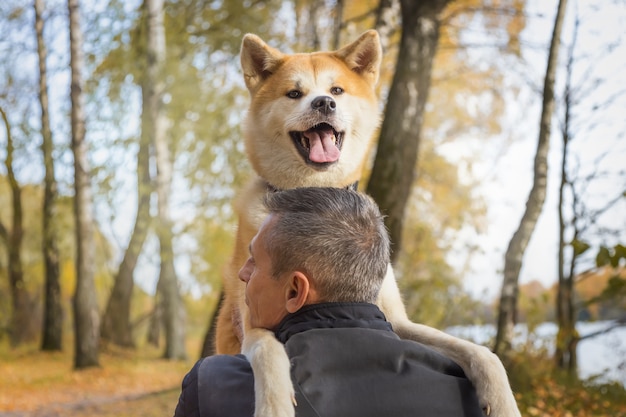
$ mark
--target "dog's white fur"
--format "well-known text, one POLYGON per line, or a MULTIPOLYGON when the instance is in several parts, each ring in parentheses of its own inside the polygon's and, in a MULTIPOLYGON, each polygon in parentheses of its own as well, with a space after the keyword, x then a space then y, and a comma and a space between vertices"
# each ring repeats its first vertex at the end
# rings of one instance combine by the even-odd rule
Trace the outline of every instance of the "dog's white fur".
MULTIPOLYGON (((251 105, 245 121, 244 134, 248 156, 258 176, 246 186, 236 203, 239 220, 235 252, 225 279, 225 299, 218 318, 217 353, 237 353, 241 349, 251 363, 255 377, 255 417, 294 417, 294 392, 289 373, 290 363, 283 347, 268 330, 250 328, 247 308, 243 299, 244 286, 237 278, 237 271, 246 259, 248 245, 266 215, 261 202, 269 184, 280 189, 308 186, 344 187, 358 180, 375 130, 379 121, 379 111, 374 89, 377 80, 382 52, 377 33, 369 30, 353 43, 335 52, 286 55, 271 47, 254 35, 246 35, 242 42, 241 60, 245 81, 251 95, 251 105), (323 169, 308 167, 289 136, 289 131, 304 131, 323 121, 344 134, 340 160, 323 169), (311 102, 315 97, 331 95, 329 87, 340 84, 344 90, 341 94, 332 94, 337 106, 332 116, 323 116, 311 111, 311 102), (291 89, 297 89, 304 95, 296 100, 285 97, 291 89), (239 342, 243 332, 243 345, 239 342)), ((476 388, 481 405, 487 414, 498 417, 515 417, 520 416, 505 370, 498 357, 485 347, 454 337, 433 328, 411 322, 408 318, 393 272, 389 266, 377 303, 400 337, 423 343, 449 357, 459 364, 476 388)))
POLYGON ((242 351, 251 364, 254 376, 255 398, 255 417, 294 417, 295 394, 290 375, 290 362, 283 345, 274 337, 273 333, 264 329, 252 328, 246 331, 242 347, 242 351))

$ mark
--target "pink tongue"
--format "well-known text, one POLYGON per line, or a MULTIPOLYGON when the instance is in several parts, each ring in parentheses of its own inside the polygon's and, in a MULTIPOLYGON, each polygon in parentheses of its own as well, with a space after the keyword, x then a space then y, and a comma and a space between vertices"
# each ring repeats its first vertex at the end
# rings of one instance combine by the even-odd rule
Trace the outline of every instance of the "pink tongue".
POLYGON ((311 130, 304 132, 304 136, 309 140, 310 147, 309 158, 312 162, 319 163, 323 163, 334 162, 338 160, 340 155, 340 151, 333 142, 333 132, 331 128, 326 130, 311 130))

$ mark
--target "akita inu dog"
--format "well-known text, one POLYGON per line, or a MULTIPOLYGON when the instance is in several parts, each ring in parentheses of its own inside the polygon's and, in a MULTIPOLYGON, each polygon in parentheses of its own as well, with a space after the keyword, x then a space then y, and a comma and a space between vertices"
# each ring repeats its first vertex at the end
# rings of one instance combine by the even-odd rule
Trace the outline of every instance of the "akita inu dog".
MULTIPOLYGON (((252 98, 243 128, 246 151, 257 176, 244 188, 235 204, 239 219, 234 255, 224 277, 224 298, 219 312, 216 335, 216 352, 229 354, 244 353, 250 361, 255 375, 255 417, 294 416, 293 393, 289 370, 289 360, 283 348, 270 331, 250 328, 247 308, 244 298, 245 284, 238 279, 238 271, 248 257, 248 246, 266 215, 262 206, 262 195, 275 190, 309 186, 350 187, 358 181, 381 116, 374 86, 378 80, 382 52, 377 31, 370 30, 361 35, 356 41, 334 52, 318 52, 307 54, 284 54, 266 44, 257 36, 250 34, 244 36, 240 56, 245 82, 252 98)), ((400 337, 424 343, 456 361, 476 387, 480 402, 487 414, 507 417, 520 415, 504 369, 498 357, 484 347, 454 337, 433 328, 413 323, 408 318, 393 273, 389 267, 379 298, 378 304, 400 337)))

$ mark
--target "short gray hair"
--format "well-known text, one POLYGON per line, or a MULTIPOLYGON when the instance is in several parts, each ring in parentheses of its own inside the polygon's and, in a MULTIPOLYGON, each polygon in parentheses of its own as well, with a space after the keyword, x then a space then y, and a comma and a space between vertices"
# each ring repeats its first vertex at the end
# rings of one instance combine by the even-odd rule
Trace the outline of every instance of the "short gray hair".
POLYGON ((268 193, 264 200, 265 207, 276 219, 265 240, 266 248, 273 262, 273 276, 277 277, 287 271, 299 270, 309 274, 323 302, 375 302, 390 260, 390 247, 389 238, 380 210, 374 201, 366 195, 348 189, 307 187, 268 193))

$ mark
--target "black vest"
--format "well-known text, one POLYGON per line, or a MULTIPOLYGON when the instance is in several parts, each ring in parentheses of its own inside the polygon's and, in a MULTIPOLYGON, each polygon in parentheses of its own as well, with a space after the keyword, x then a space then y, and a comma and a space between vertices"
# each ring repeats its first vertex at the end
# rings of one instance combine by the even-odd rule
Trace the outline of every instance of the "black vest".
MULTIPOLYGON (((275 334, 284 343, 292 364, 291 376, 296 392, 296 417, 406 417, 410 416, 465 417, 483 417, 473 386, 456 363, 421 344, 399 339, 376 306, 368 304, 322 304, 307 307, 285 319, 275 334)), ((204 359, 198 368, 198 404, 201 417, 252 417, 254 408, 253 376, 249 364, 242 355, 228 356, 223 355, 204 359)))

